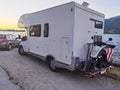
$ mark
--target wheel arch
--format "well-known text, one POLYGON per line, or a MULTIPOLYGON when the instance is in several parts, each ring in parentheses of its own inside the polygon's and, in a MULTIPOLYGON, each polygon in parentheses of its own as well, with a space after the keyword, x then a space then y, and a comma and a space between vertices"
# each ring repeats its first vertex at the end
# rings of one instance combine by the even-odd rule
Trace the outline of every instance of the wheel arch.
POLYGON ((54 56, 49 54, 49 56, 48 54, 45 58, 46 63, 49 64, 49 63, 51 59, 56 60, 54 56))
POLYGON ((23 45, 19 45, 19 49, 21 47, 24 49, 23 45))
POLYGON ((11 42, 8 42, 7 45, 12 45, 11 42))
POLYGON ((27 46, 28 48, 27 43, 26 41, 22 41, 19 43, 19 47, 22 47, 26 53, 28 50, 27 46))

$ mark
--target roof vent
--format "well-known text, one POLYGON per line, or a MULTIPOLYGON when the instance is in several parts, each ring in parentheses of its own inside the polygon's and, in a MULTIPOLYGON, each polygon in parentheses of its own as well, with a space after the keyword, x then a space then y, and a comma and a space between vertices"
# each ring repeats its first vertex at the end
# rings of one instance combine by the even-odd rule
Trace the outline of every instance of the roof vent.
POLYGON ((83 2, 82 5, 86 7, 88 7, 89 3, 85 2, 83 2))

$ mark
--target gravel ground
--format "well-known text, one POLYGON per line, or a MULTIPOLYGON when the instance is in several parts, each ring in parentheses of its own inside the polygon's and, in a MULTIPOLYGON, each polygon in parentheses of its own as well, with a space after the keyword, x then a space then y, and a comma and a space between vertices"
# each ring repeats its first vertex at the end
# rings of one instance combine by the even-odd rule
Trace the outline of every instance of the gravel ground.
POLYGON ((88 78, 79 73, 72 72, 65 70, 61 70, 61 72, 56 73, 49 70, 45 62, 41 61, 41 60, 34 57, 28 55, 24 56, 20 56, 17 51, 17 48, 15 48, 10 51, 0 51, 0 65, 8 74, 13 82, 19 86, 21 86, 23 90, 103 90, 120 90, 120 82, 118 81, 116 81, 104 76, 101 76, 97 78, 91 79, 92 78, 88 78))
POLYGON ((1 68, 0 69, 0 90, 21 90, 21 88, 13 83, 9 80, 9 77, 5 71, 1 68))

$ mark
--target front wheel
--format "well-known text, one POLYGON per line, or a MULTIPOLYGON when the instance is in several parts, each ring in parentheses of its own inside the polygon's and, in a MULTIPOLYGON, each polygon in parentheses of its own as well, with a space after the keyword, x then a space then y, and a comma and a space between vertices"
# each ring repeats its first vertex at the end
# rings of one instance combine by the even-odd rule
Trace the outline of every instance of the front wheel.
POLYGON ((8 46, 8 50, 11 50, 12 49, 12 45, 10 43, 8 46))
POLYGON ((50 70, 54 71, 52 72, 57 72, 58 70, 57 66, 56 68, 55 60, 53 59, 52 58, 49 62, 49 66, 50 70))
POLYGON ((19 46, 18 51, 20 55, 25 55, 26 54, 22 46, 19 46))

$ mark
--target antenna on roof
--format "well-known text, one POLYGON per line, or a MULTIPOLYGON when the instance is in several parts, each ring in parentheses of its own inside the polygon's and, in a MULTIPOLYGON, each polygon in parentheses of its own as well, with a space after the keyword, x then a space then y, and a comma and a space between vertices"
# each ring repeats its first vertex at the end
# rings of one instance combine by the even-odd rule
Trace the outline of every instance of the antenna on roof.
POLYGON ((86 7, 88 7, 89 3, 85 2, 83 2, 82 5, 86 7))

